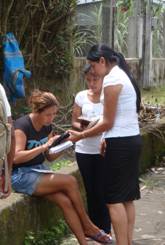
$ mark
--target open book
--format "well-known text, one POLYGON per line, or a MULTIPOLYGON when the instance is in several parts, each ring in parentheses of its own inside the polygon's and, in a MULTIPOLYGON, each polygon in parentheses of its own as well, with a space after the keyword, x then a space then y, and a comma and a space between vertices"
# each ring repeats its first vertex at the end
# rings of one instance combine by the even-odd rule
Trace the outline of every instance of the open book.
POLYGON ((73 145, 74 144, 70 141, 65 141, 67 142, 64 142, 56 146, 50 148, 49 151, 50 154, 58 153, 62 151, 67 149, 73 145))

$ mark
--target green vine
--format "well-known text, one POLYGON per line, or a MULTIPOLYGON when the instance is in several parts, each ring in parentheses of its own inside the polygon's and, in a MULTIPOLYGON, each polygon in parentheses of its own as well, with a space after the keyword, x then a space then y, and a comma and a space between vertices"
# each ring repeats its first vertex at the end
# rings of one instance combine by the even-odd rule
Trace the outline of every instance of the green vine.
POLYGON ((67 236, 70 232, 68 227, 64 221, 65 220, 61 220, 63 219, 59 220, 58 224, 50 229, 45 230, 36 232, 32 232, 32 231, 27 232, 27 234, 25 238, 24 245, 56 245, 60 244, 60 242, 64 236, 67 236))

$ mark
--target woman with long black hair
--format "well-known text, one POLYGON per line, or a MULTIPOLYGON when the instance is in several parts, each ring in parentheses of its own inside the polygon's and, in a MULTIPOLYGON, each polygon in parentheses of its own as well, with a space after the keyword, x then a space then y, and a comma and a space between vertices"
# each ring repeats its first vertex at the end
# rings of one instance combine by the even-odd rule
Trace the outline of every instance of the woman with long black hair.
POLYGON ((135 209, 133 201, 140 198, 140 193, 138 179, 139 160, 141 148, 141 139, 138 121, 138 112, 140 108, 140 92, 129 70, 123 55, 113 50, 105 45, 94 45, 90 50, 88 54, 87 59, 95 73, 100 76, 104 77, 103 84, 103 91, 101 99, 104 105, 103 118, 93 127, 82 132, 78 132, 70 130, 71 135, 70 140, 75 141, 96 135, 104 131, 103 138, 104 138, 101 149, 104 154, 106 164, 104 171, 105 177, 104 190, 105 198, 110 214, 113 227, 115 234, 117 245, 131 245, 132 243, 133 229, 135 221, 135 209))

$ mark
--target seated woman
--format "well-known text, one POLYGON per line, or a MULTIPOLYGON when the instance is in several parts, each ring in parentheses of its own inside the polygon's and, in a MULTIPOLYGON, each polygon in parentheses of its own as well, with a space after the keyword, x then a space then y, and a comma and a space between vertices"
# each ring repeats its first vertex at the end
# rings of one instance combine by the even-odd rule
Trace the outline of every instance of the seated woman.
POLYGON ((70 175, 51 173, 41 173, 34 170, 34 169, 49 169, 44 163, 45 159, 51 161, 57 158, 60 154, 49 154, 48 150, 55 139, 60 136, 53 136, 51 124, 54 119, 59 107, 58 101, 52 93, 46 92, 42 92, 38 90, 34 90, 29 100, 32 111, 29 115, 23 116, 15 121, 15 127, 16 147, 13 171, 12 176, 12 183, 13 189, 17 192, 24 193, 30 195, 43 197, 57 204, 63 211, 65 219, 81 245, 87 245, 86 236, 105 244, 110 242, 108 235, 98 229, 90 220, 85 211, 76 179, 70 175))

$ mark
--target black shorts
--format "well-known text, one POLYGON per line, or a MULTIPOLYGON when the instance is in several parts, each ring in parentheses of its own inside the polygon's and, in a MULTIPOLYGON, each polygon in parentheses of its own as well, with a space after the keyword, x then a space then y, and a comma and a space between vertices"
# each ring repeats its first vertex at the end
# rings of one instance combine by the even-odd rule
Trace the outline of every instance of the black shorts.
POLYGON ((139 179, 138 181, 139 171, 139 161, 142 143, 140 134, 136 136, 125 137, 113 138, 107 138, 106 141, 107 147, 106 145, 105 162, 105 187, 104 185, 106 203, 121 203, 135 200, 140 198, 139 179))

